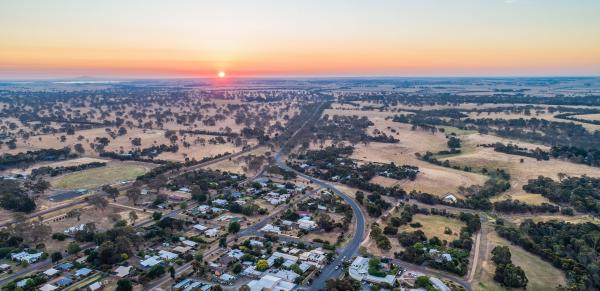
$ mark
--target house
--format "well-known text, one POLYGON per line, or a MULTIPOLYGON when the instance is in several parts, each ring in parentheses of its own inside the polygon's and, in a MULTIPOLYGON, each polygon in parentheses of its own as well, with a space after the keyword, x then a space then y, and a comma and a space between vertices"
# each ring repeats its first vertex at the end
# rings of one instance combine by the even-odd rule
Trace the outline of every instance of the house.
POLYGON ((63 287, 71 285, 73 282, 74 281, 70 278, 65 276, 56 281, 54 284, 58 285, 59 287, 63 287))
POLYGON ((52 268, 49 269, 43 272, 44 275, 48 277, 52 277, 60 273, 60 271, 56 269, 52 268))
POLYGON ((369 265, 369 259, 365 257, 358 256, 352 263, 348 271, 349 275, 354 279, 360 281, 366 281, 371 283, 380 284, 385 283, 393 286, 395 282, 396 277, 393 275, 387 275, 384 277, 373 276, 368 273, 369 265))
POLYGON ((28 282, 32 282, 33 284, 33 280, 29 278, 26 278, 21 280, 16 283, 17 287, 24 288, 26 285, 27 287, 28 282))
POLYGON ((250 240, 249 242, 250 246, 254 246, 252 247, 256 246, 263 247, 264 244, 260 241, 254 240, 250 240))
POLYGON ((283 265, 287 267, 288 267, 296 263, 299 259, 297 256, 295 256, 279 252, 274 252, 267 260, 269 266, 272 266, 277 258, 282 258, 284 261, 283 265))
POLYGON ((310 220, 310 217, 306 217, 302 218, 297 221, 298 225, 299 228, 305 230, 313 230, 317 228, 317 225, 315 221, 310 220))
POLYGON ((160 258, 161 258, 168 261, 176 259, 179 256, 176 254, 168 251, 162 250, 160 250, 159 253, 160 258))
POLYGON ((173 252, 180 254, 184 254, 190 251, 192 248, 188 246, 178 246, 174 248, 173 247, 173 252))
POLYGON ((192 226, 193 228, 202 233, 203 232, 208 228, 200 224, 195 224, 197 225, 192 226))
POLYGON ((218 280, 223 283, 229 283, 235 280, 236 278, 235 276, 225 273, 220 276, 219 276, 218 280))
POLYGON ((11 269, 11 266, 7 264, 1 264, 0 267, 0 271, 2 271, 3 272, 11 269))
POLYGON ((63 231, 64 233, 64 234, 72 236, 79 232, 84 230, 85 228, 85 224, 78 224, 80 225, 73 226, 68 228, 63 231))
POLYGON ((209 229, 205 231, 205 235, 208 237, 216 237, 218 234, 218 230, 214 228, 210 228, 212 229, 209 229))
POLYGON ((186 291, 191 290, 208 290, 212 286, 208 285, 204 285, 202 282, 187 278, 182 280, 173 286, 173 290, 182 290, 186 291))
POLYGON ((439 279, 434 277, 430 277, 429 280, 433 286, 436 290, 445 291, 451 291, 451 289, 439 279))
POLYGON ((449 193, 446 193, 448 194, 444 197, 442 199, 443 202, 453 204, 457 203, 457 198, 453 195, 449 193))
POLYGON ((101 290, 103 287, 102 283, 99 281, 98 281, 94 283, 90 285, 89 285, 87 289, 90 291, 92 291, 101 290))
POLYGON ((142 261, 140 261, 140 265, 144 268, 149 268, 159 264, 163 262, 162 261, 159 256, 151 256, 153 257, 149 257, 142 261))
POLYGON ((73 268, 74 266, 74 264, 70 262, 65 262, 55 267, 63 271, 67 271, 73 268))
POLYGON ((270 275, 280 278, 286 281, 293 282, 299 275, 296 273, 292 271, 288 270, 280 270, 276 273, 270 275))
POLYGON ((256 270, 256 267, 252 265, 250 266, 248 266, 242 273, 243 275, 250 276, 257 278, 258 278, 264 274, 264 272, 256 270))
POLYGON ((305 252, 299 255, 300 260, 305 261, 313 262, 318 264, 322 264, 326 261, 327 257, 325 253, 321 248, 317 248, 307 252, 305 252))
POLYGON ((265 275, 259 280, 254 280, 250 281, 247 285, 251 291, 261 291, 265 290, 290 291, 296 289, 296 284, 286 281, 281 278, 270 275, 265 275))
POLYGON ((117 277, 123 278, 129 275, 132 268, 132 266, 120 266, 116 268, 114 272, 117 277))
POLYGON ((280 234, 281 232, 280 228, 271 224, 267 224, 259 230, 266 232, 271 232, 280 234))
POLYGON ((57 289, 59 288, 55 286, 50 284, 46 284, 39 288, 40 291, 52 291, 57 289))
POLYGON ((87 276, 93 272, 94 271, 88 268, 81 268, 75 272, 75 276, 79 278, 81 278, 87 276))
POLYGON ((190 193, 193 191, 190 188, 186 187, 182 187, 177 191, 185 193, 190 193))
POLYGON ((43 253, 42 252, 34 253, 31 254, 24 251, 21 251, 23 252, 13 254, 12 253, 11 258, 16 261, 22 262, 26 262, 30 264, 38 261, 41 257, 43 253))
POLYGON ((223 199, 216 199, 212 201, 212 204, 215 205, 219 206, 223 206, 227 205, 228 201, 223 199))
POLYGON ((228 256, 238 259, 238 260, 241 259, 242 255, 243 257, 245 253, 238 249, 234 249, 230 251, 229 250, 228 256))

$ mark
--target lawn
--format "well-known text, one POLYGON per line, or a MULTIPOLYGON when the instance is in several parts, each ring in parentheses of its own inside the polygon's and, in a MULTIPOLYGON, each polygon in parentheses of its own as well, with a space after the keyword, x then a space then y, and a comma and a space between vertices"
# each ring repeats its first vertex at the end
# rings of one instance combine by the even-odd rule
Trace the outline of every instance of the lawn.
POLYGON ((105 167, 90 169, 65 175, 58 178, 51 183, 54 188, 65 189, 82 189, 80 188, 90 189, 98 187, 105 184, 112 184, 121 181, 131 180, 145 173, 149 169, 143 166, 131 164, 117 164, 113 165, 109 165, 105 167))

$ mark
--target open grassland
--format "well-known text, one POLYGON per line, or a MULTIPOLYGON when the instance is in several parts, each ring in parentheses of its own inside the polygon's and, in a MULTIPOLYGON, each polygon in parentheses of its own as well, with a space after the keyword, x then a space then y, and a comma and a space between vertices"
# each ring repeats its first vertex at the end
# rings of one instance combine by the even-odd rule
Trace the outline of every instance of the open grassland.
POLYGON ((423 226, 416 229, 408 225, 402 226, 399 230, 399 232, 406 231, 410 232, 414 231, 418 229, 422 230, 429 239, 436 236, 442 240, 445 240, 449 242, 459 238, 460 229, 466 225, 462 221, 455 219, 437 215, 429 215, 418 214, 414 215, 411 223, 419 223, 423 226), (452 234, 446 234, 445 231, 446 228, 450 228, 452 230, 452 234))
POLYGON ((474 290, 488 291, 489 290, 508 290, 493 280, 495 270, 495 266, 491 259, 491 252, 496 245, 509 246, 512 256, 512 263, 519 266, 524 270, 529 281, 527 286, 527 290, 542 291, 549 290, 553 290, 560 284, 565 285, 566 281, 564 273, 549 263, 517 246, 511 244, 511 243, 500 237, 493 231, 487 234, 488 247, 485 251, 485 256, 482 260, 482 268, 476 273, 473 285, 474 290))
MULTIPOLYGON (((511 188, 499 198, 508 198, 517 199, 534 204, 538 204, 549 201, 539 195, 533 195, 522 190, 523 185, 527 184, 529 179, 533 179, 539 176, 544 176, 556 179, 559 173, 563 173, 572 176, 577 176, 586 175, 596 177, 600 177, 600 168, 584 165, 556 159, 551 159, 548 161, 539 161, 533 158, 513 155, 497 152, 490 148, 477 147, 474 152, 447 158, 451 163, 463 166, 470 166, 477 169, 483 168, 492 169, 498 168, 507 170, 511 177, 511 188)), ((495 142, 496 137, 487 135, 472 134, 462 138, 467 143, 490 143, 495 142)), ((537 145, 520 142, 512 140, 502 139, 503 142, 511 142, 524 147, 535 148, 537 145)), ((542 145, 538 147, 545 149, 542 145)))
MULTIPOLYGON (((362 144, 356 146, 352 158, 364 162, 373 162, 388 163, 393 162, 400 165, 404 164, 413 165, 419 167, 420 172, 414 181, 407 180, 403 180, 398 184, 407 191, 413 190, 426 192, 435 195, 442 196, 449 192, 456 193, 460 186, 480 185, 484 183, 487 178, 483 175, 437 166, 431 164, 417 159, 414 155, 415 149, 407 147, 402 139, 399 144, 370 143, 366 146, 362 144)), ((376 180, 372 182, 380 184, 381 180, 376 180)), ((387 178, 385 184, 389 184, 387 178)))
POLYGON ((122 181, 132 180, 148 171, 151 168, 133 163, 115 163, 99 168, 95 168, 69 174, 54 179, 51 183, 53 188, 64 189, 82 189, 80 188, 91 189, 107 184, 111 184, 122 181))
POLYGON ((595 113, 597 114, 585 114, 573 116, 582 119, 596 121, 600 121, 600 113, 595 113))
MULTIPOLYGON (((537 114, 533 111, 531 115, 527 115, 519 113, 515 113, 501 112, 497 113, 493 112, 487 113, 483 113, 479 114, 475 112, 468 112, 469 118, 478 119, 490 118, 493 119, 503 119, 507 120, 516 119, 525 119, 525 120, 534 118, 546 120, 556 122, 572 122, 580 125, 590 131, 600 130, 600 125, 593 124, 576 121, 573 121, 556 118, 553 116, 557 113, 541 113, 537 114)), ((583 115, 579 115, 580 118, 584 118, 583 115)))

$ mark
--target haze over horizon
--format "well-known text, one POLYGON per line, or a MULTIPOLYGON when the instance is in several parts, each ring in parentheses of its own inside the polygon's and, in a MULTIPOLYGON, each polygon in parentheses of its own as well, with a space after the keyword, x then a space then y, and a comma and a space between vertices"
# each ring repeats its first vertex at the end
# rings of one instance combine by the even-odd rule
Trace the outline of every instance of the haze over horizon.
POLYGON ((182 78, 215 77, 219 71, 231 77, 420 76, 600 76, 600 1, 488 0, 433 1, 304 1, 297 3, 290 1, 263 0, 250 3, 239 1, 202 2, 194 1, 111 1, 93 2, 69 0, 46 1, 0 1, 0 79, 38 79, 89 76, 100 78, 182 78))

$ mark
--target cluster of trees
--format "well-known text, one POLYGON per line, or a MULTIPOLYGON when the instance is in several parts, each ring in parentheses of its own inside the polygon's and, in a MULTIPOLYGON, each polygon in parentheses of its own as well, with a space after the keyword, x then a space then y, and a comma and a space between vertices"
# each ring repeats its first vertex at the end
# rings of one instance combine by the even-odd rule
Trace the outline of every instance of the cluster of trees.
POLYGON ((493 206, 496 211, 507 213, 558 213, 560 210, 559 206, 547 203, 543 203, 539 205, 534 205, 525 203, 518 200, 507 199, 502 201, 494 202, 493 206))
POLYGON ((596 148, 592 148, 586 149, 578 147, 570 146, 552 146, 550 153, 554 158, 558 158, 567 159, 572 162, 577 163, 584 164, 596 167, 600 167, 600 149, 596 148))
POLYGON ((598 120, 580 118, 576 117, 577 115, 584 114, 595 114, 600 113, 600 111, 596 110, 585 110, 588 112, 572 113, 574 112, 560 114, 553 116, 556 118, 574 121, 578 121, 579 122, 600 125, 600 121, 598 120))
POLYGON ((48 175, 52 177, 60 175, 67 173, 81 171, 93 168, 96 168, 106 166, 106 162, 93 162, 72 166, 65 166, 53 167, 45 166, 31 170, 31 176, 37 176, 48 175))
POLYGON ((505 224, 503 220, 498 220, 495 228, 497 233, 502 237, 549 262, 558 268, 564 271, 567 277, 568 285, 565 290, 596 290, 600 288, 600 279, 597 275, 600 271, 600 266, 595 260, 600 254, 597 243, 600 239, 600 226, 590 222, 574 224, 555 220, 535 223, 532 219, 526 219, 518 228, 505 224))
POLYGON ((209 201, 208 192, 209 189, 220 189, 229 188, 231 189, 237 187, 239 182, 245 179, 245 176, 235 175, 225 172, 209 170, 195 170, 197 171, 187 172, 181 175, 172 178, 166 186, 172 190, 176 190, 182 187, 189 187, 192 192, 192 198, 200 202, 204 202, 209 201))
POLYGON ((384 200, 380 194, 374 193, 367 195, 366 200, 364 198, 364 194, 362 191, 358 191, 355 195, 356 198, 359 203, 366 206, 369 216, 374 217, 378 217, 382 215, 383 211, 389 209, 392 205, 388 202, 384 200))
POLYGON ((492 251, 492 261, 495 263, 496 267, 494 278, 494 280, 509 288, 526 288, 528 280, 524 272, 521 267, 517 266, 512 263, 510 250, 508 246, 496 246, 492 251))
MULTIPOLYGON (((434 105, 457 105, 465 103, 486 104, 486 103, 499 104, 536 104, 559 105, 580 105, 597 106, 600 102, 600 96, 593 95, 585 96, 557 96, 545 97, 525 94, 527 89, 517 90, 510 90, 499 89, 496 94, 490 95, 459 95, 451 93, 417 94, 400 94, 395 91, 381 92, 349 93, 340 97, 340 102, 350 103, 353 101, 365 101, 376 102, 383 105, 383 107, 392 107, 401 104, 406 104, 415 106, 434 105), (508 91, 512 94, 503 94, 508 91)), ((394 85, 401 88, 423 85, 432 85, 431 82, 424 80, 400 80, 394 85)), ((527 85, 535 85, 542 86, 560 82, 556 80, 541 79, 525 80, 527 85)), ((452 80, 446 82, 435 80, 435 85, 439 85, 454 84, 452 80)), ((360 85, 364 85, 364 79, 361 83, 360 85)))
POLYGON ((366 129, 375 124, 365 116, 340 116, 336 115, 332 116, 325 114, 312 128, 313 136, 320 140, 324 140, 331 139, 335 141, 348 141, 353 144, 374 142, 395 143, 399 142, 399 140, 380 131, 376 131, 374 136, 367 134, 366 129))
POLYGON ((534 158, 538 160, 549 160, 550 155, 549 152, 543 150, 539 148, 532 150, 525 148, 523 148, 513 144, 504 144, 499 142, 492 144, 484 144, 478 145, 484 147, 493 147, 495 151, 508 154, 524 156, 534 158))
POLYGON ((353 147, 336 147, 332 146, 321 150, 309 150, 302 154, 293 157, 300 160, 307 165, 302 165, 300 161, 288 162, 290 166, 301 172, 323 179, 340 182, 365 191, 374 192, 384 195, 398 197, 402 197, 407 193, 399 187, 385 187, 369 182, 372 178, 379 175, 400 180, 404 179, 415 180, 420 170, 416 166, 406 165, 399 166, 392 163, 388 164, 368 163, 359 165, 348 157, 353 151, 353 147))
POLYGON ((37 162, 46 161, 53 161, 67 159, 76 157, 76 154, 72 153, 70 147, 66 147, 62 149, 43 149, 32 151, 23 152, 16 154, 7 154, 7 153, 0 155, 0 170, 4 170, 9 168, 20 167, 24 167, 37 162))
POLYGON ((371 239, 373 239, 376 243, 377 247, 383 250, 390 250, 391 248, 391 243, 387 236, 384 234, 380 227, 378 223, 374 222, 371 226, 371 230, 369 235, 371 239))
POLYGON ((595 178, 586 176, 576 177, 565 177, 561 175, 560 181, 555 181, 549 177, 539 176, 538 178, 529 180, 527 185, 522 186, 524 190, 531 193, 540 194, 555 203, 565 203, 569 204, 578 211, 600 215, 600 178, 595 178))
POLYGON ((36 207, 35 201, 28 195, 27 190, 23 188, 19 182, 15 180, 4 179, 0 179, 0 207, 11 210, 28 213, 33 211, 36 207))

